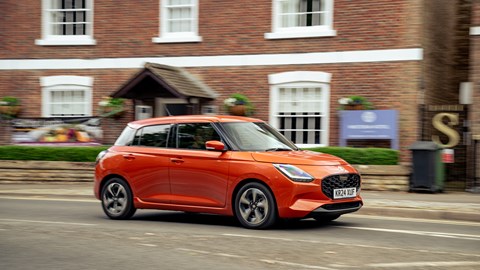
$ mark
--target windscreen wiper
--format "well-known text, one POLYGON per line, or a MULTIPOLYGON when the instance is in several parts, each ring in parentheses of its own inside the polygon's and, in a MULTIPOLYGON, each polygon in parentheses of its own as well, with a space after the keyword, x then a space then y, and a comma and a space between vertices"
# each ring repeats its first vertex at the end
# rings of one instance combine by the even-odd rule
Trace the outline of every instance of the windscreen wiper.
POLYGON ((282 148, 279 147, 275 148, 271 148, 264 150, 268 152, 270 151, 274 152, 272 151, 292 151, 292 149, 290 148, 282 148))

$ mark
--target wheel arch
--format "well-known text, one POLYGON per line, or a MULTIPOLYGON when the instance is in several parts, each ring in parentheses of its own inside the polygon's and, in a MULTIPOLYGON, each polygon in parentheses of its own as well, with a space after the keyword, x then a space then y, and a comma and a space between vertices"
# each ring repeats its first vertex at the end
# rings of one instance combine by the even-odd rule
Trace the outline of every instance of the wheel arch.
POLYGON ((266 188, 269 190, 273 197, 275 204, 275 211, 278 216, 278 205, 276 196, 272 189, 266 182, 256 178, 246 178, 246 179, 239 181, 236 185, 232 193, 230 202, 231 206, 232 212, 235 216, 235 209, 234 211, 236 197, 240 189, 245 185, 251 183, 257 183, 262 184, 266 188))
POLYGON ((132 187, 127 179, 121 175, 117 174, 110 174, 106 176, 101 180, 101 181, 99 185, 98 190, 98 191, 100 195, 105 185, 108 181, 109 180, 113 178, 119 178, 125 181, 126 183, 130 189, 132 193, 133 197, 136 197, 134 196, 134 192, 132 188, 132 187))

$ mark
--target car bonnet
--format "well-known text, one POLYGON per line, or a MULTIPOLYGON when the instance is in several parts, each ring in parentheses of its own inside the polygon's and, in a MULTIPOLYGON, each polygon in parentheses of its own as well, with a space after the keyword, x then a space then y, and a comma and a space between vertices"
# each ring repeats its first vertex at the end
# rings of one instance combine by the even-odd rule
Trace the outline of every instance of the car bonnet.
POLYGON ((270 152, 255 152, 251 154, 254 160, 259 162, 274 163, 279 163, 295 165, 306 165, 329 166, 345 165, 349 163, 338 157, 323 153, 316 152, 310 151, 274 151, 270 152))

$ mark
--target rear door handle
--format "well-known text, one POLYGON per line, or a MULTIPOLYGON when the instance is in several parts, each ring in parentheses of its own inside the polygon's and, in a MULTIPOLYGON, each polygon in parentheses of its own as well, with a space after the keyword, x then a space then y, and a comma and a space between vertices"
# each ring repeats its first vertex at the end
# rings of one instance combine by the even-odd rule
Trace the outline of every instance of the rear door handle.
POLYGON ((135 158, 135 156, 131 154, 127 154, 123 155, 124 159, 129 160, 134 160, 135 158))
POLYGON ((185 161, 181 158, 170 158, 170 160, 171 162, 179 164, 184 162, 185 161))

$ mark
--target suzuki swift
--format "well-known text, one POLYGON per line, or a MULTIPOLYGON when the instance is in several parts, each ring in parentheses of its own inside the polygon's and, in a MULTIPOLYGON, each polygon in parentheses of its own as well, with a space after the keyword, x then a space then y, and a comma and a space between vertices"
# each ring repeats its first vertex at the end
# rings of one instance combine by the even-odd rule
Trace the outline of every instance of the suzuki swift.
POLYGON ((353 167, 340 158, 323 153, 301 150, 276 130, 263 121, 251 118, 227 116, 177 116, 142 120, 129 123, 112 147, 97 156, 94 191, 96 198, 100 200, 105 214, 111 219, 127 219, 133 216, 137 209, 155 209, 210 213, 236 217, 242 226, 252 229, 263 229, 272 226, 279 218, 288 219, 313 218, 322 222, 334 220, 341 215, 359 210, 363 204, 360 194, 361 177, 353 167))

